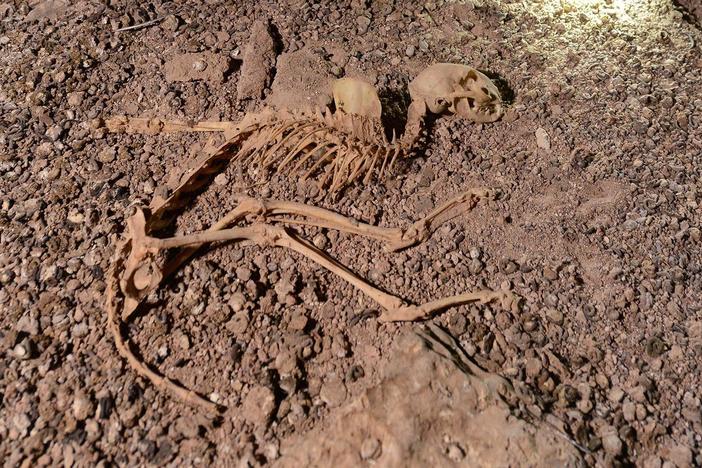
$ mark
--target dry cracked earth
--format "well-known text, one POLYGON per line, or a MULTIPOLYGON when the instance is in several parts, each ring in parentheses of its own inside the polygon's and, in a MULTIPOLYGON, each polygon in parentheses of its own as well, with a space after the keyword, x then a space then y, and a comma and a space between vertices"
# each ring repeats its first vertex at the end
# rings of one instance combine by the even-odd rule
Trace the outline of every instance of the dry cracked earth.
MULTIPOLYGON (((401 466, 612 466, 685 467, 702 465, 702 411, 699 388, 702 375, 702 58, 699 2, 691 0, 525 0, 233 1, 19 0, 0 3, 0 458, 6 466, 280 465, 401 466), (115 115, 191 120, 236 120, 265 106, 324 105, 330 79, 346 76, 365 78, 379 89, 388 115, 401 116, 407 104, 407 82, 432 62, 466 63, 485 71, 499 81, 508 109, 501 121, 480 125, 444 116, 431 123, 425 148, 379 184, 355 185, 321 205, 357 219, 386 226, 406 226, 458 191, 481 186, 498 189, 502 196, 444 224, 424 243, 395 255, 384 252, 378 243, 322 229, 304 228, 301 233, 372 283, 417 303, 486 286, 511 289, 523 298, 518 314, 493 305, 455 306, 430 320, 456 342, 443 347, 417 336, 424 324, 379 324, 376 305, 357 290, 300 256, 280 250, 229 245, 202 252, 175 275, 123 331, 145 363, 228 408, 216 416, 188 406, 139 377, 117 353, 105 316, 105 276, 130 207, 165 191, 214 143, 205 134, 133 135, 107 133, 101 122, 115 115), (515 390, 499 397, 490 383, 497 379, 515 390)), ((233 166, 226 169, 177 221, 181 233, 204 228, 234 205, 227 194, 237 193, 314 203, 313 184, 276 175, 268 179, 233 166)))

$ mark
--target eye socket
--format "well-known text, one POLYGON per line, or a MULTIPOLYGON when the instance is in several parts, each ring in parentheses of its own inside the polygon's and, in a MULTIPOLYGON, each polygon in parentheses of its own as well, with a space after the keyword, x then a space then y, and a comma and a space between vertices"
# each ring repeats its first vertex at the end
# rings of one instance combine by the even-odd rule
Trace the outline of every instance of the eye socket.
POLYGON ((445 99, 441 98, 438 98, 437 101, 436 101, 439 106, 447 106, 448 104, 448 103, 445 99))

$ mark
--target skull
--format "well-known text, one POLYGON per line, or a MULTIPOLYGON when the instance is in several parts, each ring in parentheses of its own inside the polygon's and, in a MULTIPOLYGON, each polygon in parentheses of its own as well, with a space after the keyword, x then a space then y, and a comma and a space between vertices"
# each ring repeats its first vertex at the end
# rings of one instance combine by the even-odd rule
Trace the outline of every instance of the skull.
POLYGON ((374 87, 370 84, 362 80, 351 78, 343 78, 335 81, 332 89, 334 102, 337 110, 347 114, 351 114, 380 119, 382 108, 380 100, 374 87))
POLYGON ((427 110, 438 114, 446 112, 458 115, 476 122, 495 122, 502 114, 502 102, 498 89, 488 77, 474 68, 465 65, 445 63, 439 63, 430 66, 420 73, 409 85, 409 89, 412 101, 410 112, 422 116, 427 110))

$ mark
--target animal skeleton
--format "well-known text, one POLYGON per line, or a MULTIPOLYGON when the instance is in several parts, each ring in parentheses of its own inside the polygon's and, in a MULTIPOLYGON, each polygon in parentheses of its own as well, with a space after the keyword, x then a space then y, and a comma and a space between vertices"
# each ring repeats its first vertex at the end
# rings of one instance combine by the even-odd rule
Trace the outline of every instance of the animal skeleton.
POLYGON ((380 120, 381 106, 375 89, 369 83, 347 78, 335 81, 332 91, 337 111, 266 111, 247 115, 240 123, 218 122, 194 123, 120 117, 106 121, 109 130, 154 133, 174 131, 224 131, 227 141, 197 168, 192 170, 168 198, 155 197, 148 210, 138 208, 128 219, 128 234, 117 246, 107 283, 107 308, 109 325, 120 353, 138 373, 190 403, 212 410, 219 409, 216 404, 158 374, 137 358, 122 335, 121 323, 128 320, 139 304, 203 245, 226 241, 238 241, 293 250, 324 267, 362 291, 382 307, 380 321, 407 321, 425 319, 441 309, 464 303, 499 301, 505 308, 517 309, 517 297, 509 291, 482 290, 444 298, 419 305, 413 305, 372 285, 298 235, 290 225, 308 225, 361 235, 384 243, 388 251, 397 251, 422 242, 459 206, 470 210, 481 200, 493 198, 494 192, 484 189, 469 190, 449 200, 406 229, 373 226, 322 208, 294 202, 234 196, 237 206, 207 230, 175 237, 159 238, 156 233, 169 226, 181 210, 231 161, 296 172, 306 169, 302 177, 317 176, 321 193, 336 192, 362 177, 366 184, 373 176, 382 177, 398 158, 408 155, 420 134, 426 112, 448 112, 480 122, 495 121, 502 113, 499 92, 487 77, 471 67, 449 64, 436 64, 423 71, 410 85, 411 101, 406 129, 402 137, 387 139, 380 120), (166 250, 177 250, 174 256, 166 257, 166 250))

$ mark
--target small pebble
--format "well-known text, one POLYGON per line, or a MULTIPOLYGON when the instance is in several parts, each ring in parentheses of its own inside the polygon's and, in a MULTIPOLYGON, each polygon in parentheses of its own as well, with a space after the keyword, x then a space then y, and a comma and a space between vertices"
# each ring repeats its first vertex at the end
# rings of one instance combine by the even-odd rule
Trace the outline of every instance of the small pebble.
POLYGON ((341 405, 345 401, 347 394, 347 390, 345 385, 341 379, 333 377, 325 381, 320 390, 320 397, 324 403, 333 408, 341 405))
POLYGON ((542 149, 546 150, 550 150, 551 144, 549 136, 547 132, 542 128, 538 128, 535 133, 537 146, 542 149))
POLYGON ((72 408, 75 418, 79 421, 83 421, 85 420, 94 414, 94 407, 93 403, 87 394, 79 392, 75 395, 72 408))
POLYGON ((328 239, 325 234, 321 233, 318 233, 313 239, 313 243, 317 248, 321 250, 325 250, 328 245, 328 239))
POLYGON ((369 460, 378 458, 380 456, 382 447, 379 440, 371 437, 364 440, 361 445, 360 452, 361 458, 364 460, 369 460))
POLYGON ((546 311, 546 315, 549 320, 553 323, 557 325, 562 325, 563 323, 564 318, 563 313, 558 310, 554 308, 548 308, 546 311))

